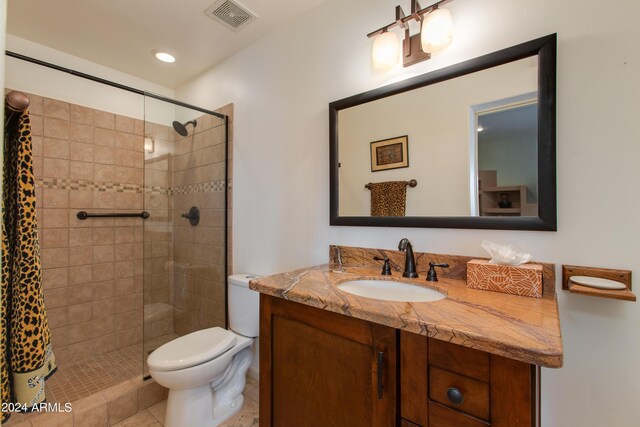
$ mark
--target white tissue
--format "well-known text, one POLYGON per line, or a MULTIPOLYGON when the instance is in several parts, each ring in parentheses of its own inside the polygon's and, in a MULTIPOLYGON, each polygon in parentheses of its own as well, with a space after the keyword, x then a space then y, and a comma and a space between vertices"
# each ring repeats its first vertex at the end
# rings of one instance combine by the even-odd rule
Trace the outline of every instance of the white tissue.
POLYGON ((486 250, 491 257, 490 264, 509 265, 519 265, 527 263, 531 260, 531 254, 520 252, 518 248, 511 244, 503 245, 493 242, 484 239, 481 244, 482 248, 486 250))

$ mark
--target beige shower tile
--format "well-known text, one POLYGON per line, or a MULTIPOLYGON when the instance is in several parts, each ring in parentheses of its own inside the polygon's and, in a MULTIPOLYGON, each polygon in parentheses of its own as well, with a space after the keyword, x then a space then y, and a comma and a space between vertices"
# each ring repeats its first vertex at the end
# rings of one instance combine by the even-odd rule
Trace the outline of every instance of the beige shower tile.
POLYGON ((115 314, 115 301, 111 298, 93 302, 93 318, 95 319, 103 317, 112 316, 115 314))
POLYGON ((85 143, 70 141, 70 159, 73 160, 87 162, 93 162, 93 152, 94 148, 93 144, 89 144, 85 143))
POLYGON ((116 339, 116 349, 125 348, 135 344, 134 328, 123 330, 115 333, 116 339))
POLYGON ((70 247, 69 250, 69 266, 79 266, 88 265, 92 264, 92 252, 85 247, 70 247))
MULTIPOLYGON (((56 349, 60 347, 64 347, 68 345, 68 327, 62 327, 60 328, 51 329, 51 341, 53 348, 56 349)), ((48 307, 45 308, 48 310, 48 307)))
POLYGON ((43 117, 39 115, 32 115, 30 116, 30 120, 31 130, 32 136, 42 136, 44 132, 43 131, 44 125, 43 121, 43 117))
MULTIPOLYGON (((116 193, 108 192, 104 192, 98 191, 93 193, 93 205, 95 209, 114 209, 115 197, 116 193)), ((113 219, 110 219, 110 223, 103 226, 109 225, 113 223, 113 219)), ((94 223, 97 227, 97 224, 94 219, 94 223)))
POLYGON ((69 287, 69 292, 68 301, 69 305, 76 304, 81 304, 91 302, 93 298, 93 288, 91 284, 84 284, 86 285, 72 286, 69 287))
MULTIPOLYGON (((91 210, 93 207, 93 192, 89 191, 82 189, 84 190, 70 190, 69 195, 69 207, 75 210, 91 210)), ((73 172, 73 163, 72 161, 71 171, 73 172)), ((93 168, 91 168, 91 175, 93 175, 93 168)), ((81 161, 76 163, 82 163, 81 161)), ((74 179, 73 175, 71 178, 74 179)), ((82 179, 80 178, 74 178, 77 179, 82 179)), ((89 164, 92 166, 94 164, 89 164)))
POLYGON ((133 244, 119 244, 115 246, 115 255, 114 259, 117 261, 129 260, 133 259, 133 244))
POLYGON ((141 135, 141 136, 145 134, 145 123, 143 120, 135 119, 134 124, 134 133, 137 135, 141 135))
POLYGON ((114 328, 114 318, 115 317, 111 316, 101 318, 92 320, 91 324, 91 328, 94 337, 98 337, 115 333, 114 328))
POLYGON ((97 246, 93 246, 93 263, 95 264, 112 262, 114 259, 114 245, 99 245, 97 246))
POLYGON ((34 177, 36 180, 44 177, 43 171, 44 169, 44 158, 42 157, 34 157, 33 160, 33 169, 34 177))
POLYGON ((70 104, 70 118, 71 122, 80 123, 88 125, 94 125, 94 110, 90 108, 74 104, 70 104))
POLYGON ((164 387, 161 386, 154 381, 148 381, 139 388, 139 410, 146 409, 166 399, 168 394, 168 390, 164 387))
POLYGON ((29 111, 30 115, 38 115, 42 116, 44 113, 44 97, 30 93, 27 94, 29 101, 29 111))
POLYGON ((95 138, 95 131, 93 126, 79 123, 71 122, 69 129, 69 140, 82 143, 93 143, 95 138))
POLYGON ((111 333, 106 335, 95 338, 92 341, 92 351, 94 355, 102 354, 111 352, 115 351, 116 347, 116 339, 115 333, 111 333))
POLYGON ((114 325, 115 331, 124 331, 133 327, 134 325, 134 318, 140 314, 135 311, 131 311, 129 312, 116 314, 114 318, 114 325))
POLYGON ((69 103, 48 98, 44 98, 44 116, 58 119, 67 120, 70 118, 69 103))
POLYGON ((68 141, 59 139, 51 138, 44 138, 43 153, 44 157, 52 158, 65 159, 69 159, 70 149, 68 141))
MULTIPOLYGON (((45 209, 48 208, 68 208, 69 200, 69 191, 60 189, 49 189, 45 188, 43 191, 43 196, 42 205, 45 209)), ((46 211, 45 213, 45 222, 46 220, 46 211)))
POLYGON ((134 276, 134 264, 133 260, 127 260, 123 261, 119 261, 115 262, 115 267, 114 278, 125 278, 134 276))
MULTIPOLYGON (((109 402, 109 424, 114 425, 136 414, 138 410, 138 393, 137 388, 127 393, 110 401, 109 402)), ((133 418, 131 423, 127 422, 122 424, 122 427, 128 427, 149 425, 142 419, 137 419, 133 418)), ((151 415, 146 411, 141 417, 147 415, 151 415)))
POLYGON ((94 163, 90 162, 72 161, 70 163, 69 178, 73 179, 89 181, 93 180, 94 176, 94 163))
POLYGON ((74 405, 74 427, 108 427, 108 407, 106 402, 83 410, 78 410, 76 405, 74 405))
POLYGON ((94 159, 95 163, 113 165, 115 161, 115 150, 111 147, 95 146, 94 153, 94 159))
POLYGON ((117 227, 115 230, 115 244, 124 243, 130 243, 134 242, 134 227, 117 227))
POLYGON ((91 338, 91 332, 85 323, 83 326, 81 323, 90 321, 92 318, 92 303, 84 303, 82 304, 70 305, 68 308, 68 317, 70 326, 69 329, 69 335, 70 343, 76 343, 91 338))
POLYGON ((63 327, 68 325, 68 307, 62 307, 55 309, 47 309, 47 318, 50 328, 58 328, 63 327))
POLYGON ((61 287, 63 288, 46 289, 44 293, 44 297, 45 307, 48 309, 53 309, 68 306, 68 287, 61 287))
POLYGON ((115 227, 104 227, 100 228, 93 228, 93 245, 104 245, 111 244, 115 243, 115 227))
POLYGON ((134 294, 121 296, 115 298, 115 310, 116 314, 124 313, 136 310, 136 302, 135 295, 134 294))
POLYGON ((112 147, 114 147, 115 143, 115 131, 106 129, 95 128, 94 133, 94 143, 97 145, 112 147))
POLYGON ((128 117, 119 115, 115 115, 115 130, 123 132, 131 133, 135 133, 135 119, 128 117))
MULTIPOLYGON (((109 182, 113 182, 116 177, 116 168, 111 165, 95 164, 95 172, 94 177, 95 181, 109 182)), ((122 181, 122 177, 118 176, 118 182, 125 182, 127 181, 122 181)))
POLYGON ((135 167, 135 158, 132 152, 128 150, 120 149, 115 149, 114 158, 114 163, 118 166, 135 167))
POLYGON ((110 129, 114 129, 115 125, 115 115, 111 113, 103 112, 104 111, 95 110, 95 126, 98 128, 110 129))
POLYGON ((44 413, 34 414, 30 420, 34 426, 43 427, 73 427, 73 412, 42 412, 44 413))
POLYGON ((93 269, 93 265, 83 265, 77 266, 69 267, 69 285, 77 285, 88 284, 92 282, 93 278, 92 273, 93 269))
POLYGON ((44 119, 44 131, 43 133, 45 137, 48 137, 62 139, 69 139, 69 121, 46 117, 44 119))
POLYGON ((69 228, 69 246, 73 247, 84 246, 88 246, 92 245, 92 229, 88 228, 69 228))
POLYGON ((45 207, 43 210, 43 220, 42 224, 43 228, 52 228, 69 227, 69 209, 54 209, 45 207))
POLYGON ((69 272, 68 268, 65 267, 61 268, 44 268, 42 271, 42 277, 43 285, 45 289, 63 287, 69 285, 69 272))
POLYGON ((115 280, 115 295, 118 296, 133 294, 135 290, 134 287, 134 280, 133 276, 128 278, 123 278, 115 280))
POLYGON ((32 135, 32 152, 33 156, 42 156, 44 155, 43 138, 42 136, 38 136, 32 135))
POLYGON ((116 132, 115 139, 115 148, 133 151, 137 149, 137 147, 144 145, 144 139, 140 136, 130 133, 116 132))
MULTIPOLYGON (((113 298, 114 294, 114 282, 111 280, 106 280, 108 281, 96 281, 92 286, 93 290, 93 300, 96 301, 105 299, 109 298, 113 298)), ((102 279, 99 277, 97 277, 97 280, 102 279)))
MULTIPOLYGON (((98 264, 93 266, 93 277, 94 281, 109 281, 113 280, 114 276, 114 263, 106 263, 104 264, 98 264)), ((113 290, 112 293, 113 295, 113 290)), ((95 298, 95 293, 94 296, 95 298)))
POLYGON ((57 268, 66 267, 69 265, 70 258, 69 249, 65 248, 59 248, 55 249, 41 249, 41 260, 43 269, 53 269, 57 268))
MULTIPOLYGON (((52 158, 48 158, 44 157, 43 177, 54 178, 69 178, 69 161, 65 159, 52 158)), ((46 137, 45 139, 45 146, 46 144, 46 137)))
POLYGON ((91 340, 87 340, 79 343, 69 345, 68 348, 69 354, 68 358, 70 364, 81 362, 90 359, 92 356, 91 340))
POLYGON ((43 249, 60 248, 65 248, 69 246, 69 234, 68 229, 44 229, 41 234, 42 238, 41 242, 41 246, 43 249))

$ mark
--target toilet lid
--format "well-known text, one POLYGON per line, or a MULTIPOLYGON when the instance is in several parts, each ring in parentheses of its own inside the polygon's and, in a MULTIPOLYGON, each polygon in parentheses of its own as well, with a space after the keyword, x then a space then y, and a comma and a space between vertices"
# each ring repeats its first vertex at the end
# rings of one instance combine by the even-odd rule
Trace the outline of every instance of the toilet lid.
POLYGON ((215 327, 194 332, 171 341, 163 345, 151 353, 147 360, 149 368, 158 371, 169 371, 182 369, 197 365, 213 359, 235 345, 236 339, 236 335, 229 331, 219 327, 215 327))

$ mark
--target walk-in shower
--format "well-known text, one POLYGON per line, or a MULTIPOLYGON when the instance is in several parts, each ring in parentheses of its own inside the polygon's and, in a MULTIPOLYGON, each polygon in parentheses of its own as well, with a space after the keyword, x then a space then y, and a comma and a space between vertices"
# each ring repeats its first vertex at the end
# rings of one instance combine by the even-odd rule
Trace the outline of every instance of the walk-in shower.
MULTIPOLYGON (((7 87, 24 93, 30 99, 37 215, 41 250, 45 306, 51 330, 51 340, 59 369, 46 383, 47 402, 67 403, 98 394, 100 398, 121 399, 115 392, 137 383, 141 402, 148 383, 145 363, 149 352, 175 337, 212 326, 226 327, 226 306, 228 187, 228 116, 13 53, 7 52, 7 87), (33 89, 37 84, 24 86, 18 72, 26 67, 36 74, 65 74, 65 87, 42 88, 47 97, 33 89), (109 90, 115 99, 124 93, 131 103, 106 107, 99 105, 93 92, 104 93, 109 90), (199 222, 194 227, 185 216, 193 206, 199 207, 199 222), (131 104, 140 106, 139 112, 132 111, 131 104)), ((9 424, 21 421, 21 415, 14 413, 9 424)))

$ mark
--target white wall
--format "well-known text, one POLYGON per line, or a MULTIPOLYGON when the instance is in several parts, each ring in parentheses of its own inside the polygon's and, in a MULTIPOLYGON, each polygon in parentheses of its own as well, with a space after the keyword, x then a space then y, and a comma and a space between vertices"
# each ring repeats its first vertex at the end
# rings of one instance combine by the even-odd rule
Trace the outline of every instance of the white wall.
POLYGON ((467 216, 471 214, 470 201, 470 116, 473 106, 480 105, 537 91, 537 58, 531 57, 429 86, 342 110, 338 112, 340 174, 339 209, 341 216, 370 216, 370 191, 364 188, 365 183, 374 182, 417 179, 418 187, 407 189, 406 216, 467 216), (408 135, 409 167, 384 171, 371 172, 370 142, 394 137, 408 135))
MULTIPOLYGON (((6 57, 5 87, 65 101, 84 106, 139 119, 145 119, 145 98, 140 95, 81 78, 67 73, 55 70, 14 58, 6 57)), ((78 71, 138 89, 172 98, 175 94, 173 90, 131 75, 15 36, 7 34, 6 49, 14 52, 78 71)), ((172 105, 157 101, 149 104, 147 109, 152 121, 169 125, 174 118, 174 109, 172 105)))
POLYGON ((177 90, 178 98, 210 108, 234 102, 234 271, 268 274, 327 261, 329 243, 392 248, 406 235, 419 251, 481 255, 480 241, 484 238, 513 243, 533 253, 535 259, 557 263, 558 294, 565 350, 565 367, 557 370, 543 369, 543 426, 551 427, 637 426, 640 415, 640 332, 640 304, 570 295, 560 290, 559 269, 562 263, 640 270, 640 199, 637 188, 640 181, 640 126, 640 52, 638 48, 640 3, 635 0, 618 0, 605 4, 580 0, 456 0, 449 3, 456 25, 454 44, 428 62, 383 73, 372 70, 370 63, 371 42, 365 34, 392 20, 394 3, 382 0, 329 0, 303 17, 272 34, 177 90), (329 227, 328 142, 328 102, 380 86, 391 80, 419 74, 555 32, 558 32, 558 232, 329 227))

